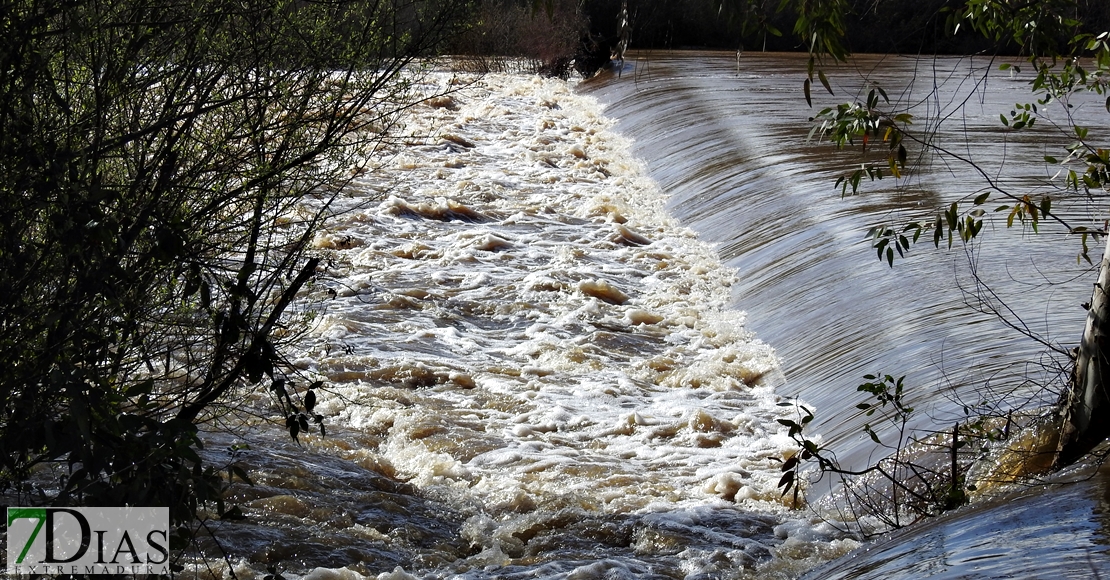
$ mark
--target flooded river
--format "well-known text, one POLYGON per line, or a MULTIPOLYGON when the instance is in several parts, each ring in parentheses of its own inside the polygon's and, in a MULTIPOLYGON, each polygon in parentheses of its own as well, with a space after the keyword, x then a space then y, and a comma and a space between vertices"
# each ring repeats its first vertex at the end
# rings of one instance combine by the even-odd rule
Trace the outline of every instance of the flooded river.
MULTIPOLYGON (((924 158, 904 181, 884 180, 847 199, 832 188, 842 164, 858 158, 805 140, 811 114, 800 93, 804 59, 791 56, 697 54, 637 56, 621 74, 583 84, 495 75, 473 83, 445 72, 422 78, 417 91, 457 91, 410 110, 398 139, 387 144, 336 203, 337 214, 315 241, 329 265, 303 306, 313 322, 295 361, 309 379, 328 383, 316 410, 324 414, 329 436, 302 435, 299 445, 264 420, 250 434, 212 435, 209 454, 233 453, 256 485, 236 484, 231 493, 249 518, 213 524, 223 540, 201 575, 259 577, 274 571, 313 579, 506 578, 795 578, 816 567, 813 578, 917 578, 931 572, 956 577, 1081 577, 1110 572, 1104 544, 1108 477, 1089 465, 1064 476, 1073 484, 1027 486, 892 537, 869 542, 844 531, 852 525, 779 493, 780 465, 796 451, 779 419, 797 419, 796 399, 817 412, 810 429, 848 465, 865 465, 876 451, 862 431, 856 388, 865 373, 906 374, 919 428, 963 419, 963 406, 1001 411, 996 394, 1011 392, 1040 406, 1055 395, 1040 386, 1055 377, 1049 351, 967 305, 978 296, 968 276, 968 261, 1029 328, 1066 348, 1078 339, 1090 274, 1074 267, 1077 245, 1000 230, 969 251, 917 248, 893 270, 877 260, 862 236, 875 223, 918 217, 943 203, 979 192, 967 169, 937 157, 924 158)), ((965 72, 998 63, 867 57, 832 74, 837 99, 851 99, 862 90, 857 69, 877 71, 891 97, 920 115, 941 112, 950 120, 934 129, 938 140, 952 139, 1002 181, 1015 186, 1045 180, 1044 168, 1024 161, 1043 158, 1056 136, 1048 126, 998 142, 998 115, 1028 91, 1024 79, 995 74, 987 84, 968 85, 965 72)), ((826 488, 811 488, 813 506, 826 488)))

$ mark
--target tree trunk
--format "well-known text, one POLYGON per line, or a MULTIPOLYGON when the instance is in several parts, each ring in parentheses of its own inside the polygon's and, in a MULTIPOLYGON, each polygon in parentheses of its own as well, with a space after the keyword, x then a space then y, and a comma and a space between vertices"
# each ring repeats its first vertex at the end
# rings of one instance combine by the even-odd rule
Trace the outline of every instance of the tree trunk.
POLYGON ((1110 297, 1107 293, 1110 289, 1110 236, 1106 236, 1107 246, 1101 261, 1098 279, 1094 289, 1070 387, 1059 405, 1062 418, 1059 444, 1053 466, 1055 470, 1074 462, 1090 451, 1110 434, 1110 401, 1108 397, 1106 380, 1110 380, 1110 297))

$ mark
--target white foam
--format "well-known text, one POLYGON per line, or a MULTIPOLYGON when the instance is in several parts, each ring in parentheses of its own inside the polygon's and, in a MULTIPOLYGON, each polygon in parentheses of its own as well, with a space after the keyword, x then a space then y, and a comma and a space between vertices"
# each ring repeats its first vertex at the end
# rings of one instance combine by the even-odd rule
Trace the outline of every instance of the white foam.
MULTIPOLYGON (((664 193, 650 180, 593 98, 578 95, 563 81, 492 75, 452 97, 453 107, 414 107, 404 120, 407 138, 385 147, 392 162, 380 162, 341 200, 348 210, 332 219, 314 243, 329 257, 329 277, 320 283, 334 289, 299 359, 302 367, 331 379, 332 400, 321 396, 328 423, 385 435, 379 448, 366 450, 430 496, 491 509, 526 498, 536 506, 573 504, 616 514, 739 501, 754 509, 782 510, 779 463, 795 447, 775 420, 789 416, 774 393, 779 371, 774 351, 744 329, 744 313, 729 309, 729 289, 737 274, 721 266, 714 251, 666 214, 664 193)), ((505 556, 489 541, 480 557, 497 564, 505 556)), ((615 563, 599 563, 570 573, 586 578, 615 563)), ((492 534, 489 522, 476 520, 468 534, 492 534)), ((434 76, 431 93, 446 86, 450 75, 434 76)))

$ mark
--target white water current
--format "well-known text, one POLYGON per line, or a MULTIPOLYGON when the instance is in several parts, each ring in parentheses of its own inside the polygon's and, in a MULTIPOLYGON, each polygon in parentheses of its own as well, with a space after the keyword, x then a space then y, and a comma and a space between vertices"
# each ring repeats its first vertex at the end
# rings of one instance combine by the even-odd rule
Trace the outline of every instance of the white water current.
POLYGON ((651 180, 594 98, 575 94, 572 82, 495 74, 472 80, 435 72, 415 88, 428 94, 449 93, 408 109, 401 120, 400 138, 383 147, 335 203, 336 214, 314 241, 328 264, 310 294, 318 313, 296 365, 328 383, 315 410, 325 416, 328 436, 300 435, 302 447, 258 444, 245 461, 257 485, 237 487, 232 499, 241 502, 252 525, 227 523, 231 567, 214 563, 206 576, 262 577, 272 565, 289 578, 788 578, 859 545, 799 508, 777 488, 782 462, 797 450, 778 419, 797 419, 798 411, 774 392, 783 381, 774 350, 745 329, 745 314, 729 307, 730 289, 739 273, 722 266, 714 249, 666 214, 666 194, 651 180), (392 481, 422 507, 385 508, 357 491, 368 479, 392 481), (309 544, 327 546, 329 558, 310 557, 309 544))

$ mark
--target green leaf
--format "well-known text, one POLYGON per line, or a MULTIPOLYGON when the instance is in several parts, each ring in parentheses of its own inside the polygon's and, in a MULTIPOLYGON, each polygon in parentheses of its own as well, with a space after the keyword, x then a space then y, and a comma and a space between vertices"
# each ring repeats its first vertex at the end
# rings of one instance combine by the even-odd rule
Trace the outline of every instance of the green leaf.
POLYGON ((289 431, 291 437, 296 441, 300 431, 300 427, 298 419, 295 415, 291 415, 287 418, 286 425, 289 431))
POLYGON ((832 89, 826 76, 822 70, 818 70, 818 77, 821 83, 826 90, 830 95, 834 94, 832 89))
POLYGON ((973 200, 974 205, 981 205, 986 202, 990 195, 990 191, 982 193, 973 200))
POLYGON ((956 202, 953 202, 950 207, 945 213, 945 217, 949 230, 955 229, 957 227, 958 215, 958 206, 956 202))
POLYGON ((253 481, 249 478, 245 471, 238 465, 231 465, 229 469, 232 475, 240 478, 241 480, 249 485, 254 485, 253 481))
POLYGON ((810 79, 806 79, 803 84, 804 96, 808 106, 812 107, 811 90, 811 84, 810 79))
POLYGON ((153 379, 148 379, 128 387, 125 392, 128 397, 135 397, 143 395, 148 395, 152 392, 154 385, 153 379))
POLYGON ((884 238, 875 246, 877 251, 877 256, 880 261, 883 257, 883 253, 889 243, 889 239, 884 238))
POLYGON ((200 458, 192 448, 188 446, 179 446, 176 451, 178 456, 191 462, 196 466, 200 466, 202 462, 200 458))

